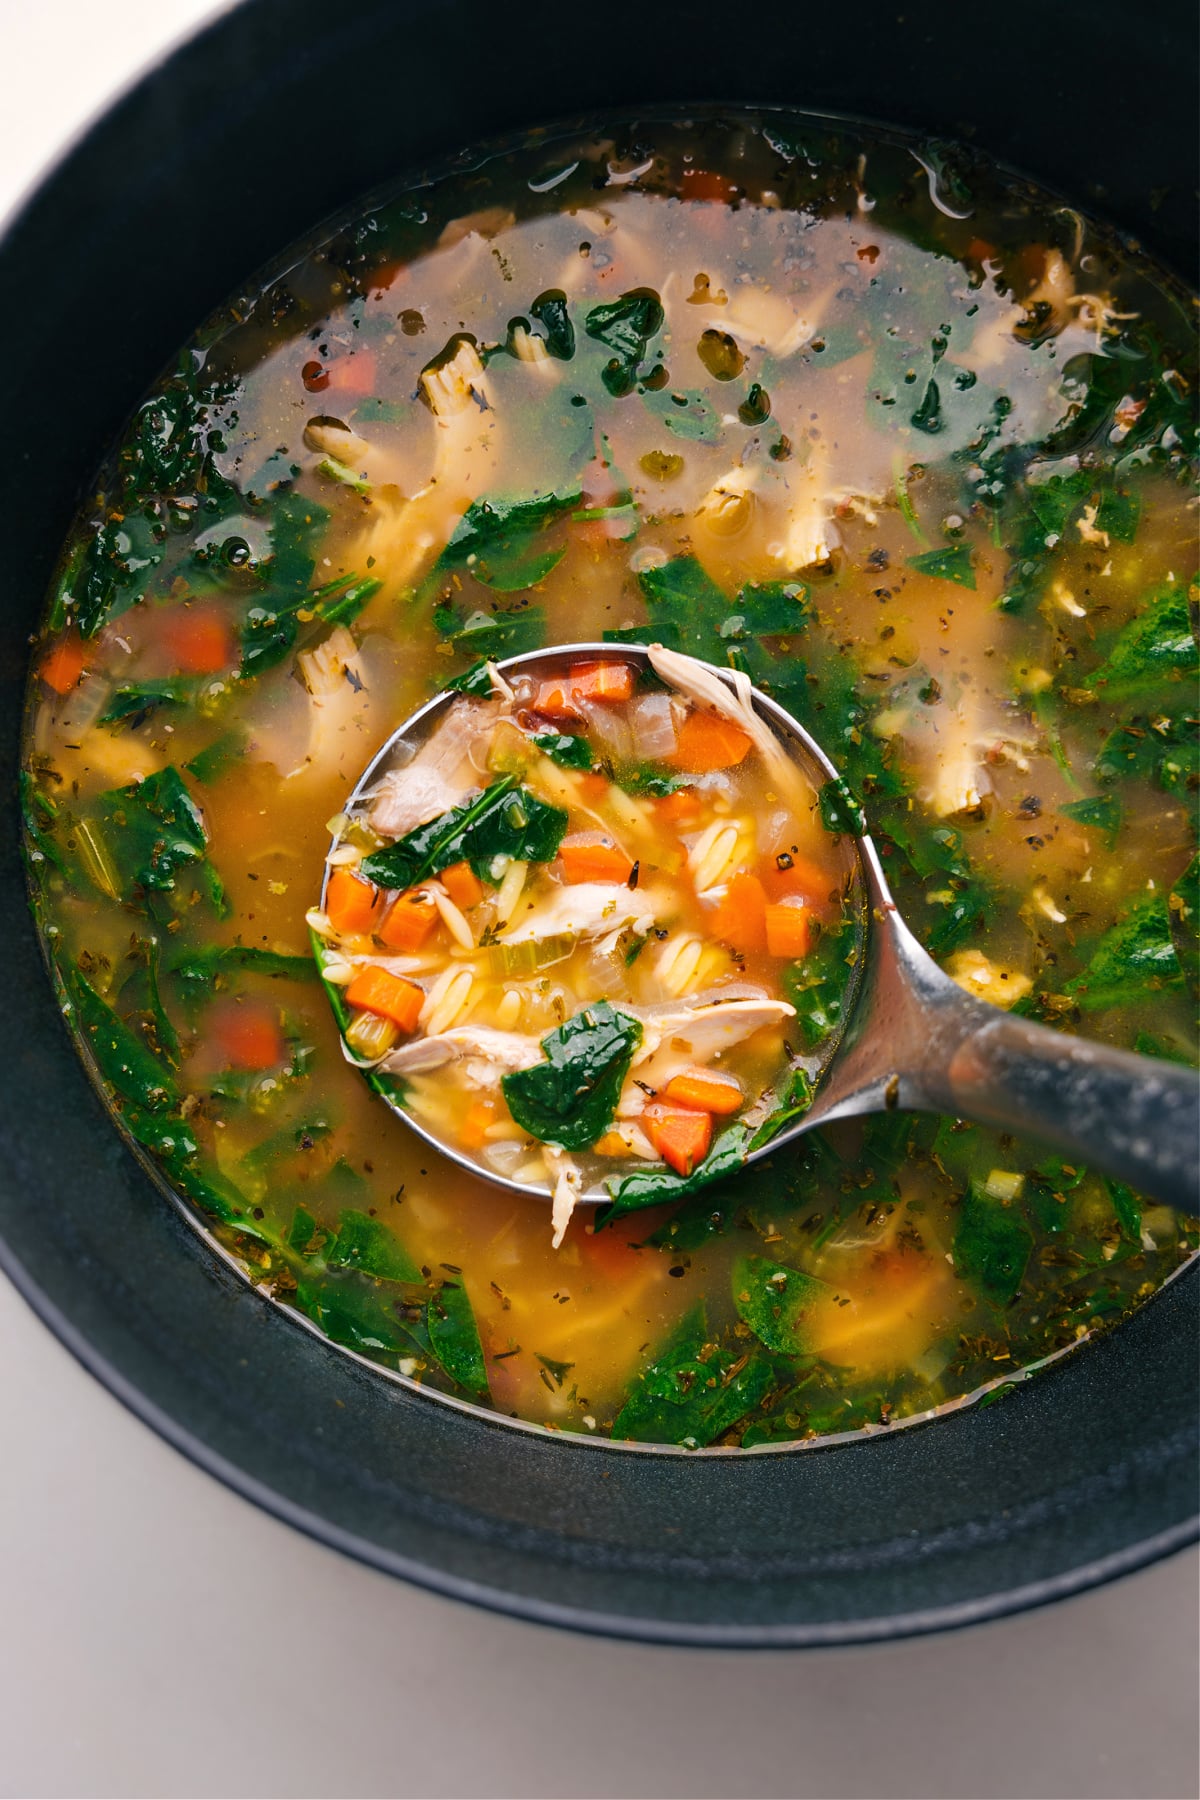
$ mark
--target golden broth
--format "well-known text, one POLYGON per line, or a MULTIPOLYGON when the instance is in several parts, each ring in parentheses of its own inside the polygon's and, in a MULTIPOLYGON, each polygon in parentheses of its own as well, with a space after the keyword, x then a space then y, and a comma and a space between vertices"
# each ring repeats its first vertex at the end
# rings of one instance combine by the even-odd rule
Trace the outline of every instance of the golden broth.
MULTIPOLYGON (((1063 1028, 1172 1057, 1194 1057, 1194 646, 1182 626, 1194 563, 1188 310, 1177 292, 1071 213, 979 169, 931 177, 902 142, 775 119, 622 127, 611 137, 539 143, 376 206, 293 257, 200 334, 191 357, 141 409, 71 540, 37 651, 27 730, 26 816, 36 905, 64 1005, 119 1115, 264 1290, 349 1346, 431 1387, 560 1429, 692 1443, 767 1443, 877 1425, 952 1403, 1072 1345, 1148 1296, 1195 1247, 1196 1224, 1028 1144, 945 1120, 891 1117, 828 1131, 711 1187, 651 1191, 598 1226, 581 1210, 553 1250, 545 1203, 476 1181, 412 1136, 350 1065, 313 967, 306 919, 347 794, 401 719, 488 657, 623 634, 742 669, 817 735, 861 801, 908 919, 964 987, 1063 1028)), ((797 961, 790 990, 811 1021, 836 1022, 837 971, 797 961)))

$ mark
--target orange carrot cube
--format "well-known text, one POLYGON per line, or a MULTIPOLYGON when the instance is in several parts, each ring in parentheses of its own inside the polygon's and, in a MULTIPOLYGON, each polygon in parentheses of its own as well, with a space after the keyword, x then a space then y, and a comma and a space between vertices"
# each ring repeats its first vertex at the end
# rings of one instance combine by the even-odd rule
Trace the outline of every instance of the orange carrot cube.
POLYGON ((760 952, 766 947, 765 915, 767 906, 766 894, 761 882, 753 875, 743 871, 735 874, 727 884, 726 891, 710 919, 709 930, 714 938, 745 954, 760 952))
POLYGON ((331 871, 326 889, 325 910, 335 931, 342 935, 367 934, 373 930, 380 898, 378 889, 348 868, 338 867, 331 871))
POLYGON ((442 870, 438 878, 455 904, 464 912, 479 904, 485 893, 485 888, 466 861, 461 861, 442 870))
POLYGON ((77 632, 71 631, 60 637, 47 653, 38 666, 39 677, 57 694, 66 695, 76 686, 86 667, 86 653, 83 641, 77 632))
POLYGON ((374 965, 367 965, 358 972, 345 990, 345 1000, 350 1005, 391 1020, 405 1034, 411 1033, 416 1027, 425 996, 418 986, 374 965))
POLYGON ((376 929, 376 936, 388 947, 402 953, 414 953, 419 950, 439 922, 440 914, 431 896, 424 889, 415 889, 399 896, 376 929))
POLYGON ((655 1100, 648 1103, 641 1116, 641 1122, 652 1145, 668 1166, 684 1177, 688 1177, 709 1152, 712 1135, 712 1116, 709 1112, 655 1100))
POLYGON ((812 909, 800 897, 792 897, 766 907, 765 917, 767 949, 770 956, 794 960, 808 956, 814 947, 815 937, 812 909))
POLYGON ((566 883, 592 882, 627 883, 632 875, 633 864, 623 851, 610 840, 590 835, 568 838, 563 841, 559 853, 559 868, 566 883))
POLYGON ((676 768, 693 773, 703 773, 735 766, 745 759, 752 745, 751 737, 735 723, 714 712, 698 709, 689 712, 677 734, 676 748, 668 759, 676 768))

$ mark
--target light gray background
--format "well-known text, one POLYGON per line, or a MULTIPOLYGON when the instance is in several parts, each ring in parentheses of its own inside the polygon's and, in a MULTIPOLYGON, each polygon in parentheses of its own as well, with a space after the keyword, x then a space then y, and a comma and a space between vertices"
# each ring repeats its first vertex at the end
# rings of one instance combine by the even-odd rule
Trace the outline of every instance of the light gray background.
MULTIPOLYGON (((1200 1788, 1196 1738, 1198 1560, 1195 1551, 1059 1607, 947 1637, 830 1653, 714 1654, 625 1646, 516 1624, 408 1589, 315 1546, 228 1493, 158 1441, 80 1370, 0 1279, 0 1793, 6 1796, 486 1796, 644 1796, 1067 1797, 1190 1800, 1200 1788)), ((0 213, 6 212, 59 147, 165 46, 221 8, 203 0, 0 0, 0 213)))

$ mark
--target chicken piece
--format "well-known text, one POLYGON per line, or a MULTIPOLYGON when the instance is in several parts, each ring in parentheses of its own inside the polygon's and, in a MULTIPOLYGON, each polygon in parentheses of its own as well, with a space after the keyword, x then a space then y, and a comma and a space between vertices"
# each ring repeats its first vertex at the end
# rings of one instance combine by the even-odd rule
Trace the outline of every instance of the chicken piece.
POLYGON ((643 1110, 646 1096, 639 1082, 653 1089, 661 1088, 672 1076, 692 1066, 707 1066, 717 1055, 767 1027, 776 1026, 796 1014, 788 1002, 765 998, 666 1008, 638 1014, 643 1024, 643 1040, 635 1053, 618 1109, 618 1117, 633 1118, 643 1110))
POLYGON ((497 941, 506 944, 517 944, 571 934, 584 939, 603 937, 631 927, 641 936, 654 927, 655 913, 651 890, 632 890, 624 885, 595 882, 582 882, 556 891, 540 903, 532 904, 524 911, 518 906, 518 916, 507 931, 499 934, 497 941))
POLYGON ((557 1146, 548 1144, 543 1147, 543 1156, 553 1183, 552 1224, 552 1247, 557 1250, 560 1246, 582 1190, 582 1174, 572 1157, 557 1146))
POLYGON ((496 702, 462 700, 455 703, 408 764, 388 770, 370 796, 370 825, 380 836, 398 838, 455 807, 480 786, 480 775, 471 756, 477 746, 485 746, 501 709, 496 702))
POLYGON ((433 1036, 418 1038, 393 1050, 381 1065, 387 1072, 404 1075, 425 1073, 456 1063, 461 1064, 459 1075, 465 1086, 481 1090, 496 1089, 504 1075, 534 1066, 543 1059, 540 1041, 535 1037, 469 1023, 433 1036))
POLYGON ((1032 983, 1029 977, 1014 969, 1003 969, 977 948, 956 952, 946 963, 946 971, 954 982, 967 993, 997 1007, 1007 1009, 1031 991, 1032 983))

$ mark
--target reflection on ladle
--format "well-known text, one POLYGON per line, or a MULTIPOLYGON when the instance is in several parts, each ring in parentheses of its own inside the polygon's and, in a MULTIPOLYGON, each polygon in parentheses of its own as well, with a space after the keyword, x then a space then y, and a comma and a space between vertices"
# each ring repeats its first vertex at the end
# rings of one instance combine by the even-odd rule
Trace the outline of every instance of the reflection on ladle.
MULTIPOLYGON (((853 836, 864 932, 839 1035, 824 1045, 811 1105, 768 1141, 742 1158, 742 1165, 776 1153, 793 1138, 834 1120, 895 1109, 933 1112, 1033 1136, 1176 1207, 1195 1209, 1198 1193, 1197 1127, 1200 1120, 1200 1078, 1187 1068, 1078 1038, 1013 1016, 965 992, 939 968, 901 918, 886 882, 875 845, 865 830, 853 836)), ((812 736, 773 700, 750 686, 747 678, 656 647, 576 643, 494 664, 493 678, 504 692, 514 680, 579 660, 619 662, 654 671, 707 706, 745 720, 748 702, 758 723, 754 744, 781 790, 799 773, 814 791, 839 780, 835 767, 812 736)), ((364 773, 349 806, 371 792, 383 771, 424 742, 459 695, 445 691, 404 723, 364 773)), ((396 1099, 385 1095, 399 1115, 434 1146, 474 1173, 526 1192, 551 1196, 546 1184, 495 1175, 429 1131, 396 1099)), ((580 1196, 594 1202, 608 1197, 600 1191, 580 1196)), ((849 824, 856 814, 849 804, 842 809, 849 824)))

